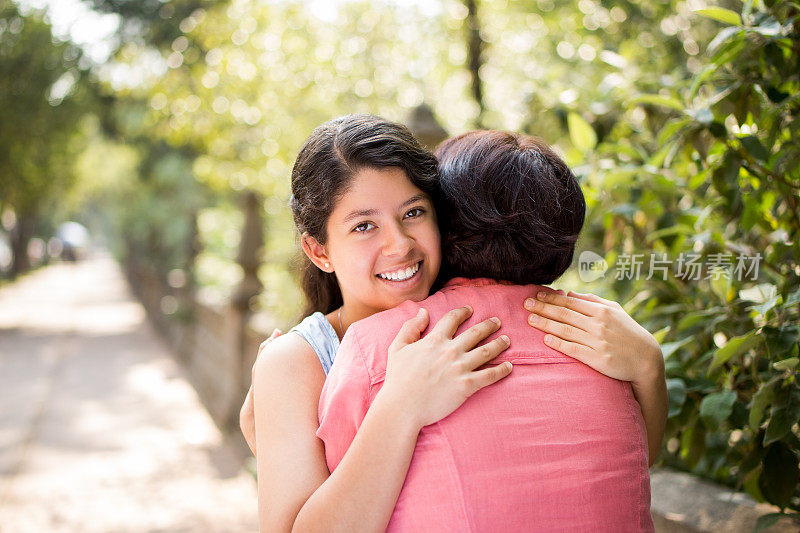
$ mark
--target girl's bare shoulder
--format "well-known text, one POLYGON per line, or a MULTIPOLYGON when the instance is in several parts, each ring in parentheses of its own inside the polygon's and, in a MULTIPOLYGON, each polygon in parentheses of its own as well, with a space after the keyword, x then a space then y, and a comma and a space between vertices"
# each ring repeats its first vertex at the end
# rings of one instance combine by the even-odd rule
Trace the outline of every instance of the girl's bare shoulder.
POLYGON ((321 390, 325 377, 321 364, 313 349, 300 335, 291 332, 282 335, 269 342, 262 350, 255 363, 254 372, 254 379, 261 383, 268 382, 294 383, 295 385, 304 384, 321 390))

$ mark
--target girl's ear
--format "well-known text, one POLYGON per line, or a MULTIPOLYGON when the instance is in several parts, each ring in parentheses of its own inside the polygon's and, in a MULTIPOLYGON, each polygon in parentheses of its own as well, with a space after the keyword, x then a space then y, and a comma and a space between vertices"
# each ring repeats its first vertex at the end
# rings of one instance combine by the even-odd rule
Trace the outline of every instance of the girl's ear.
POLYGON ((301 236, 301 246, 303 251, 312 262, 321 270, 328 273, 332 273, 334 270, 331 265, 330 260, 324 247, 313 237, 308 232, 304 232, 301 236))

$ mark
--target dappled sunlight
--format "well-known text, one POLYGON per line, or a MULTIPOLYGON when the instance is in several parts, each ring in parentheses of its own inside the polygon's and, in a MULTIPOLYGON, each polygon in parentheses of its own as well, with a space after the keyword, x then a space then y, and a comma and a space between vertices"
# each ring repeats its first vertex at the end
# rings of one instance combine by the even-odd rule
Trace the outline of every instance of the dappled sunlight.
POLYGON ((70 332, 88 335, 103 335, 128 333, 140 328, 145 319, 144 311, 139 303, 129 299, 120 299, 127 296, 127 288, 119 277, 116 265, 104 254, 86 260, 85 264, 60 263, 44 270, 34 272, 14 285, 0 291, 0 328, 24 327, 28 330, 43 333, 70 332))

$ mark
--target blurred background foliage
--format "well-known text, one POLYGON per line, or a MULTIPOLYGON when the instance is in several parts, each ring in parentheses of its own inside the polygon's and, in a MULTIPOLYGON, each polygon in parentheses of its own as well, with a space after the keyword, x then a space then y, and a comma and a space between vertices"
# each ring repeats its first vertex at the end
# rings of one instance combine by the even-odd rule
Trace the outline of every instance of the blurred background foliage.
MULTIPOLYGON (((28 269, 24 251, 31 236, 48 237, 59 220, 78 219, 103 237, 125 263, 148 267, 170 287, 193 286, 205 297, 223 301, 243 278, 236 260, 244 221, 239 198, 246 192, 258 193, 266 238, 258 275, 265 287, 252 309, 284 327, 297 319, 302 300, 294 281, 295 237, 287 204, 289 171, 299 146, 316 124, 345 113, 368 112, 403 121, 424 102, 451 135, 479 126, 536 134, 559 148, 581 177, 590 210, 578 252, 591 251, 609 267, 603 277, 588 283, 571 271, 558 285, 595 292, 619 301, 662 342, 670 393, 670 419, 661 461, 737 488, 786 510, 799 511, 800 389, 797 385, 800 288, 800 147, 797 136, 800 101, 800 3, 781 0, 703 2, 699 0, 621 1, 491 0, 383 1, 92 0, 91 8, 116 17, 108 59, 91 60, 67 37, 52 35, 47 12, 30 3, 5 1, 0 11, 0 207, 7 249, 6 276, 28 269), (631 257, 643 259, 643 275, 629 279, 618 274, 631 257), (662 275, 646 275, 656 257, 672 262, 662 275), (697 276, 680 261, 689 257, 702 265, 697 276), (743 259, 757 257, 758 269, 743 271, 743 259)), ((163 310, 181 316, 176 305, 163 310)))

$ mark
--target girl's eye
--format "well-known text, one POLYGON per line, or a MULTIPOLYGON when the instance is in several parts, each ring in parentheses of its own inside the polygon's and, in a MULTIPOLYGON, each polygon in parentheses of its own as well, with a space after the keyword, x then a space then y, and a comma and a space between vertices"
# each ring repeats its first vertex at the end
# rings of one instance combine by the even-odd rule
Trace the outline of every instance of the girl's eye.
POLYGON ((375 227, 372 223, 368 222, 364 222, 359 224, 353 228, 353 231, 358 232, 364 232, 369 230, 375 227))
POLYGON ((406 213, 405 218, 412 218, 422 216, 425 212, 425 210, 421 208, 414 208, 412 209, 406 213))

